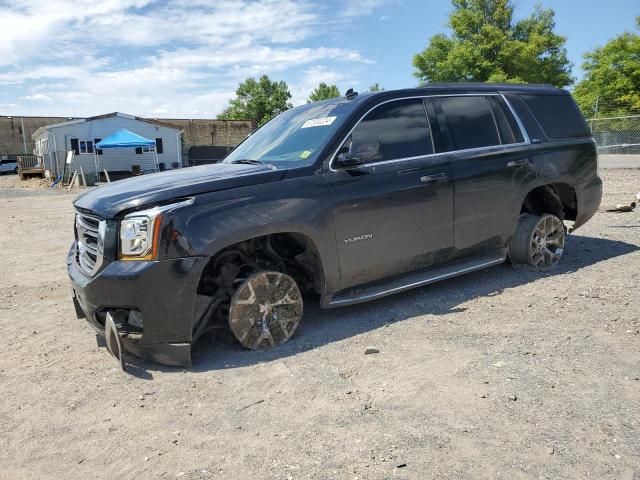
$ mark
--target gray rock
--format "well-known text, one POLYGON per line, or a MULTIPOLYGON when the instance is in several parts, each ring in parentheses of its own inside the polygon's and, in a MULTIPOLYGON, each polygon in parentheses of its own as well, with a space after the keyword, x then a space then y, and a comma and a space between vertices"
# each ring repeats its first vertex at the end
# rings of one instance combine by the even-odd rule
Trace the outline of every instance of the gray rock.
POLYGON ((373 347, 367 347, 364 353, 367 355, 371 354, 375 354, 379 353, 379 350, 377 348, 373 347))
POLYGON ((622 480, 633 480, 637 478, 635 475, 634 471, 632 469, 628 469, 623 472, 621 477, 619 478, 622 480))

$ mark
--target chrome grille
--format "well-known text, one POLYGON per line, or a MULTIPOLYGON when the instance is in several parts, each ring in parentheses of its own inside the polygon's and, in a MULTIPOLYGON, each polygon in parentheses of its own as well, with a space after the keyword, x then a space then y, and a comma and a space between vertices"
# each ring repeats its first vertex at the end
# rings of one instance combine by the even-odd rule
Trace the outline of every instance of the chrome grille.
POLYGON ((106 227, 106 222, 98 217, 79 212, 77 212, 75 224, 77 245, 76 250, 76 260, 79 266, 88 274, 92 276, 99 270, 103 260, 104 242, 104 238, 106 227))

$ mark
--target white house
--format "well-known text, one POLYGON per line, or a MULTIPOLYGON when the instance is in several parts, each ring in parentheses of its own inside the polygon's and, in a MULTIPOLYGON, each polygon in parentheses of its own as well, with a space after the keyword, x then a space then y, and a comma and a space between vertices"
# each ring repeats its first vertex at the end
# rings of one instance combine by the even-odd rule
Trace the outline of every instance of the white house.
POLYGON ((35 143, 35 154, 43 156, 46 166, 55 175, 62 174, 67 151, 75 151, 72 169, 80 169, 81 165, 85 174, 94 175, 97 160, 100 171, 106 169, 110 174, 129 173, 134 165, 144 172, 154 171, 156 167, 155 149, 161 169, 182 168, 181 130, 173 126, 159 122, 121 113, 113 113, 49 125, 39 128, 32 136, 35 143), (156 141, 155 147, 101 150, 95 149, 94 145, 104 138, 123 128, 141 136, 156 141))

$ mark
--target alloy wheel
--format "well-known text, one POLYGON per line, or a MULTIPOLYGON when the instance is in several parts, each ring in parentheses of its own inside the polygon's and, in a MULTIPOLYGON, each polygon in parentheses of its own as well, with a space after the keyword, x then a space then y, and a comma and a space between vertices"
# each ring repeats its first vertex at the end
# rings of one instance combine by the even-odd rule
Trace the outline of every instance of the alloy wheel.
POLYGON ((271 271, 254 273, 242 283, 231 300, 229 314, 229 324, 232 331, 240 343, 247 348, 254 349, 273 347, 286 342, 293 334, 297 328, 303 313, 303 302, 301 293, 294 279, 283 273, 271 271))
POLYGON ((564 251, 565 237, 565 232, 564 225, 560 219, 553 215, 543 215, 538 222, 532 234, 529 253, 532 266, 542 270, 550 268, 557 264, 560 260, 564 251))

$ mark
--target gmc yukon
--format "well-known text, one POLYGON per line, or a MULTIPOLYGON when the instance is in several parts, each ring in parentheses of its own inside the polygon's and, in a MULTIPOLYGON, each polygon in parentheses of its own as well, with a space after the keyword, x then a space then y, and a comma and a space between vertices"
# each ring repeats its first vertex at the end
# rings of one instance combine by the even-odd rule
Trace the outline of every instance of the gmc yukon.
POLYGON ((222 163, 141 176, 91 190, 76 198, 75 238, 67 260, 77 314, 105 336, 107 347, 121 362, 125 351, 172 365, 190 365, 192 344, 207 331, 228 327, 242 345, 252 349, 277 346, 291 338, 302 317, 305 292, 316 292, 324 309, 367 301, 508 261, 547 270, 561 260, 568 228, 576 229, 588 221, 600 205, 602 184, 598 174, 596 147, 584 119, 568 92, 548 86, 478 84, 442 84, 413 89, 362 94, 349 91, 345 97, 299 106, 277 116, 244 140, 222 163))

